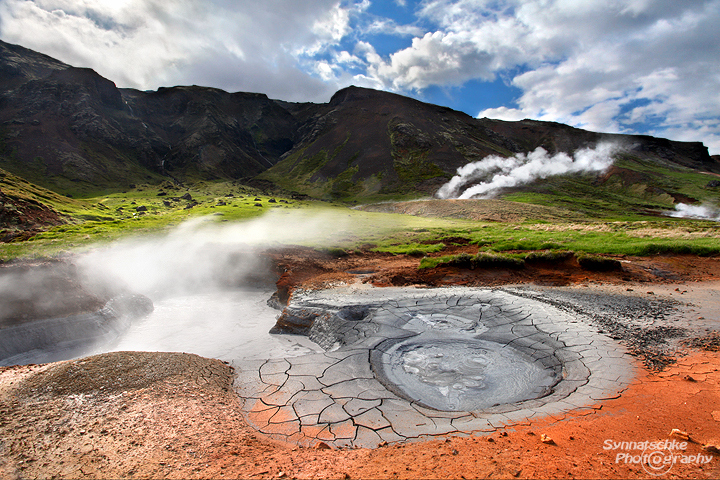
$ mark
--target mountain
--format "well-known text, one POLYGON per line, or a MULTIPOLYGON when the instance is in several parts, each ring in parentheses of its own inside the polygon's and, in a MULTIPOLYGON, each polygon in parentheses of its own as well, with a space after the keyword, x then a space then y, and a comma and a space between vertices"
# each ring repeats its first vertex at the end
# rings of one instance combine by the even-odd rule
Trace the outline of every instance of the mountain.
MULTIPOLYGON (((491 154, 509 156, 542 147, 550 153, 572 152, 607 140, 624 144, 623 162, 607 178, 594 176, 592 181, 601 184, 629 178, 624 172, 661 168, 720 172, 720 162, 700 142, 679 142, 644 136, 614 135, 590 132, 560 124, 527 120, 515 122, 473 118, 463 113, 390 93, 355 87, 339 90, 327 104, 282 102, 257 93, 229 93, 218 89, 195 86, 179 86, 149 91, 123 89, 89 69, 72 67, 39 53, 0 41, 0 167, 45 187, 64 193, 122 190, 134 183, 212 179, 241 179, 317 197, 346 200, 380 196, 432 194, 462 166, 491 154)), ((673 185, 654 180, 653 175, 642 174, 649 191, 675 199, 688 197, 673 185)))
POLYGON ((616 135, 591 132, 556 123, 527 120, 516 122, 473 118, 461 112, 390 93, 355 87, 338 91, 327 105, 287 107, 301 123, 298 142, 277 164, 258 176, 289 189, 295 189, 313 196, 326 196, 338 198, 361 197, 374 194, 414 193, 419 191, 431 195, 462 166, 490 155, 510 156, 543 148, 551 154, 562 152, 572 153, 581 148, 592 147, 603 140, 625 145, 625 152, 639 160, 674 166, 720 172, 720 163, 708 155, 707 149, 701 142, 678 142, 646 136, 616 135))
POLYGON ((126 188, 133 183, 173 178, 182 179, 240 178, 254 176, 272 166, 284 152, 292 147, 297 126, 295 119, 288 111, 262 94, 240 93, 231 94, 217 89, 198 87, 163 88, 153 92, 117 88, 115 84, 89 69, 73 67, 22 47, 0 42, 0 166, 43 186, 67 192, 126 188))

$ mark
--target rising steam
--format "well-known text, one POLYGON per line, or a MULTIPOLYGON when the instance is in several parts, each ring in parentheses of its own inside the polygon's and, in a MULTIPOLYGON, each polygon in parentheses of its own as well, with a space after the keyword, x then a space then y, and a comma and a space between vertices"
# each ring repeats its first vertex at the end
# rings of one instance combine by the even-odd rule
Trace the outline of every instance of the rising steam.
POLYGON ((612 165, 614 156, 620 149, 618 145, 611 143, 600 143, 596 147, 578 150, 571 156, 562 152, 550 155, 542 146, 527 154, 520 153, 508 158, 492 155, 459 168, 456 175, 438 190, 437 197, 445 199, 450 198, 468 199, 475 197, 491 197, 500 189, 529 183, 537 179, 541 179, 556 175, 571 173, 604 171, 612 165))
POLYGON ((154 300, 179 295, 211 291, 245 285, 272 285, 276 279, 267 259, 260 251, 274 246, 309 242, 317 246, 326 245, 351 226, 347 217, 334 213, 293 212, 273 212, 256 219, 234 223, 216 222, 210 216, 187 221, 163 236, 122 241, 95 250, 78 258, 75 263, 85 276, 87 284, 100 288, 112 285, 145 295, 154 300))
POLYGON ((690 218, 711 220, 720 222, 720 210, 715 207, 707 205, 690 205, 682 203, 678 203, 673 211, 665 212, 669 216, 679 218, 690 218))
MULTIPOLYGON (((319 247, 331 245, 361 228, 345 211, 295 211, 277 210, 255 219, 242 222, 222 222, 221 216, 190 220, 164 234, 120 241, 94 248, 89 252, 33 268, 20 266, 3 270, 0 278, 0 365, 53 361, 116 348, 121 350, 184 351, 230 361, 252 358, 283 358, 312 350, 318 346, 306 345, 304 340, 271 337, 268 333, 279 313, 267 305, 278 275, 267 253, 272 247, 301 243, 319 247), (111 299, 147 296, 155 310, 145 318, 132 320, 132 326, 97 313, 111 299), (15 326, 49 332, 34 349, 3 334, 2 329, 15 326), (77 341, 70 346, 64 340, 67 332, 77 341)), ((18 338, 26 337, 21 330, 18 338)))

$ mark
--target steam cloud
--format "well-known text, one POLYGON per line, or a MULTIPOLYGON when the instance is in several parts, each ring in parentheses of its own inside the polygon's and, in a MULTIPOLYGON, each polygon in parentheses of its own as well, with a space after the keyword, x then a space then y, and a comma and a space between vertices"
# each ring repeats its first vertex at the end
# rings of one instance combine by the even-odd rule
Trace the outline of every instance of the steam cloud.
POLYGON ((260 250, 276 245, 309 242, 315 245, 323 245, 342 234, 347 234, 346 228, 351 228, 348 217, 335 213, 317 213, 294 212, 272 212, 253 220, 234 223, 214 222, 211 216, 187 221, 163 236, 117 242, 79 257, 75 262, 85 276, 86 284, 101 288, 111 285, 143 294, 155 300, 177 295, 220 290, 239 285, 272 285, 276 280, 266 257, 260 254, 260 250))
POLYGON ((246 358, 279 358, 314 350, 312 345, 298 344, 298 340, 273 338, 268 333, 278 313, 266 304, 278 276, 266 251, 276 246, 301 243, 317 246, 328 245, 356 231, 358 226, 345 211, 277 211, 243 222, 212 221, 218 217, 208 217, 187 221, 165 234, 118 241, 63 260, 47 261, 37 266, 20 266, 4 269, 0 274, 0 329, 29 322, 51 320, 59 332, 72 331, 84 346, 77 352, 59 343, 46 352, 44 343, 21 357, 0 358, 0 365, 16 362, 43 362, 92 353, 88 349, 97 349, 97 353, 116 346, 125 350, 148 350, 185 351, 231 361, 246 358), (98 311, 108 300, 127 293, 141 294, 151 299, 156 309, 150 316, 133 322, 131 328, 116 339, 95 339, 94 322, 74 322, 72 315, 98 311))
POLYGON ((452 198, 468 199, 475 197, 490 197, 500 189, 529 183, 537 179, 569 173, 604 171, 613 164, 613 156, 621 149, 618 145, 611 143, 600 143, 594 148, 587 148, 576 151, 572 157, 565 153, 561 152, 551 156, 540 146, 532 152, 525 154, 521 153, 509 158, 492 155, 459 168, 456 175, 438 190, 436 196, 443 199, 452 198))
POLYGON ((355 226, 347 215, 337 212, 272 211, 262 217, 242 222, 213 222, 214 217, 194 219, 183 223, 166 234, 118 241, 72 257, 69 261, 42 262, 36 267, 7 267, 0 274, 0 327, 12 319, 19 320, 28 316, 43 318, 67 315, 79 310, 90 311, 106 299, 123 292, 143 294, 155 301, 175 296, 223 290, 240 286, 272 287, 277 278, 262 250, 279 244, 308 243, 318 246, 328 245, 336 239, 352 232, 355 226), (77 288, 89 293, 86 299, 73 298, 77 288))
POLYGON ((682 203, 678 203, 675 207, 675 210, 666 212, 666 215, 677 218, 687 218, 706 219, 720 222, 720 210, 714 207, 706 205, 690 205, 682 203))

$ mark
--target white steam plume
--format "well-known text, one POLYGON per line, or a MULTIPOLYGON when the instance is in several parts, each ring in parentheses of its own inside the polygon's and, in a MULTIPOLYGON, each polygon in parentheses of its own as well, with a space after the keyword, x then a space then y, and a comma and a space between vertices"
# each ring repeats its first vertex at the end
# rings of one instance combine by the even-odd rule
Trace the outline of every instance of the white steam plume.
POLYGON ((615 143, 600 143, 594 148, 587 148, 576 151, 572 157, 565 153, 561 152, 551 156, 542 146, 527 154, 520 153, 508 158, 492 155, 459 168, 456 175, 438 190, 436 196, 443 199, 450 198, 468 199, 475 197, 490 197, 500 189, 529 183, 537 179, 569 173, 604 171, 612 165, 614 156, 621 148, 615 143), (466 188, 470 184, 474 185, 466 188))
POLYGON ((678 203, 673 211, 664 212, 669 216, 677 218, 689 218, 704 219, 716 221, 720 221, 720 210, 715 207, 707 205, 690 205, 682 203, 678 203))
POLYGON ((362 231, 364 222, 342 210, 304 211, 276 209, 261 217, 241 222, 223 222, 216 216, 191 220, 163 234, 124 240, 97 247, 86 253, 53 262, 45 262, 38 267, 21 266, 0 268, 0 355, 14 353, 0 358, 0 365, 58 360, 116 348, 121 350, 184 351, 231 361, 247 359, 281 358, 316 351, 317 346, 304 339, 278 338, 268 334, 279 313, 267 304, 278 277, 269 255, 282 255, 282 246, 300 243, 317 247, 332 245, 362 231), (131 324, 107 322, 103 315, 93 317, 109 300, 126 293, 141 294, 151 299, 155 310, 147 316, 132 320, 131 324), (16 343, 2 329, 26 325, 31 333, 40 326, 53 328, 31 349, 33 338, 17 345, 25 350, 16 352, 16 343), (67 334, 78 340, 77 345, 67 346, 67 334), (106 328, 127 330, 108 332, 106 328))
POLYGON ((264 249, 282 244, 309 243, 318 246, 326 245, 352 228, 349 217, 334 212, 320 213, 293 212, 272 212, 254 220, 232 223, 216 222, 210 217, 191 220, 180 225, 165 235, 120 241, 80 256, 74 261, 85 277, 85 283, 100 289, 111 286, 143 294, 154 300, 180 295, 211 291, 241 285, 274 285, 275 279, 267 258, 259 253, 264 249))

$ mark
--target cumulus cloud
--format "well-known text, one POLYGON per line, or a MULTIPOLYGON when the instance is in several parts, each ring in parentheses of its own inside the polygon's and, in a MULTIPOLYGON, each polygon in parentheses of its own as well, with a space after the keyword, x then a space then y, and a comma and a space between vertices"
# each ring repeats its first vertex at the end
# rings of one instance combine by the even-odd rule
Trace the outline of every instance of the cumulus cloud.
POLYGON ((593 148, 580 149, 571 156, 562 152, 550 156, 542 146, 527 154, 520 153, 508 158, 492 155, 477 162, 470 163, 457 169, 457 175, 439 189, 436 195, 440 198, 455 198, 466 199, 480 197, 490 197, 501 189, 529 183, 535 180, 568 173, 604 171, 612 165, 614 155, 621 149, 616 144, 602 143, 593 148))
POLYGON ((478 118, 490 118, 508 121, 518 121, 529 117, 526 113, 519 109, 502 106, 501 107, 485 109, 478 114, 478 118))
POLYGON ((645 124, 656 126, 649 133, 681 139, 705 140, 714 152, 719 152, 720 97, 714 93, 720 90, 720 32, 714 27, 720 19, 720 2, 716 0, 681 2, 666 0, 621 1, 591 0, 576 2, 557 0, 504 0, 493 2, 474 0, 432 0, 424 3, 420 17, 435 24, 436 29, 414 39, 411 46, 373 62, 368 71, 388 88, 399 90, 421 90, 433 85, 461 85, 471 79, 493 80, 500 74, 509 74, 511 84, 522 92, 517 100, 517 108, 494 108, 481 111, 479 115, 504 119, 531 118, 566 123, 591 130, 622 133, 635 132, 645 124), (699 132, 693 124, 699 120, 713 120, 714 124, 699 132))
POLYGON ((335 0, 320 0, 313 2, 295 2, 291 0, 269 0, 262 2, 231 2, 224 0, 124 0, 3 0, 0 4, 0 35, 4 40, 43 52, 75 66, 91 67, 120 86, 149 89, 180 84, 198 84, 218 87, 231 91, 256 91, 287 100, 327 100, 337 87, 309 74, 299 66, 299 56, 319 53, 348 33, 350 17, 364 7, 362 3, 345 5, 335 0))

